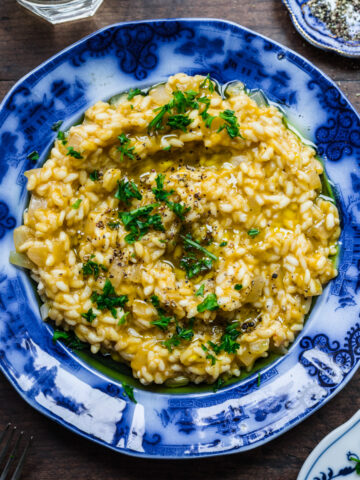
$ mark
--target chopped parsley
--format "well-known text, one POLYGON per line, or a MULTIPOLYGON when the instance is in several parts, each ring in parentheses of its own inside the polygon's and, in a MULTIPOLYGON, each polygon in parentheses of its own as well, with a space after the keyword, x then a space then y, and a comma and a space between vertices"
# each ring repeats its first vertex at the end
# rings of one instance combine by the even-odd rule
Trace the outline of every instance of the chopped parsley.
POLYGON ((181 220, 184 220, 184 216, 191 208, 179 202, 173 202, 168 200, 168 196, 174 193, 174 189, 169 191, 164 190, 164 180, 165 176, 161 173, 156 176, 156 188, 153 188, 152 190, 157 200, 165 202, 169 209, 173 211, 181 220))
POLYGON ((95 170, 90 173, 89 177, 92 181, 96 181, 99 180, 99 171, 97 170, 95 170))
POLYGON ((214 344, 213 342, 209 342, 209 344, 213 349, 216 354, 220 353, 222 350, 230 354, 235 354, 240 346, 238 342, 236 342, 237 338, 240 336, 241 332, 237 328, 240 322, 233 322, 235 323, 228 324, 223 335, 220 340, 220 344, 218 345, 214 344))
POLYGON ((224 241, 220 243, 219 246, 222 247, 227 246, 228 242, 226 241, 224 241))
POLYGON ((131 313, 129 312, 125 312, 120 318, 118 322, 119 327, 120 326, 124 324, 125 324, 127 316, 131 313))
POLYGON ((82 159, 83 157, 80 152, 77 151, 71 146, 67 148, 67 155, 70 156, 71 156, 77 159, 82 159))
POLYGON ((109 310, 114 318, 117 318, 117 314, 116 307, 123 307, 128 301, 128 295, 122 295, 118 296, 115 291, 113 286, 110 280, 106 279, 101 295, 97 292, 93 292, 91 296, 91 301, 96 304, 99 310, 109 310))
POLYGON ((77 210, 79 208, 82 201, 82 199, 77 199, 71 206, 71 208, 77 210))
POLYGON ((135 147, 133 146, 129 148, 128 144, 130 143, 130 139, 123 133, 118 136, 118 138, 120 142, 120 147, 116 148, 120 151, 121 155, 120 156, 122 162, 124 160, 124 156, 126 156, 132 160, 136 157, 134 156, 136 153, 134 150, 135 147))
POLYGON ((151 300, 151 302, 156 309, 158 313, 159 316, 157 320, 151 322, 151 323, 159 328, 164 331, 168 328, 169 324, 173 319, 173 317, 168 317, 164 314, 166 313, 164 309, 160 307, 160 303, 159 299, 156 295, 152 295, 151 300))
POLYGON ((130 232, 125 238, 126 243, 131 244, 140 239, 148 232, 151 227, 157 231, 165 231, 160 214, 151 215, 152 210, 159 205, 155 203, 127 212, 118 212, 119 217, 123 223, 126 230, 130 232))
POLYGON ((59 330, 54 330, 52 340, 54 343, 59 340, 63 341, 64 344, 70 348, 77 350, 82 350, 87 348, 89 346, 85 343, 80 341, 77 336, 73 333, 59 330))
POLYGON ((114 222, 108 222, 108 224, 107 224, 109 227, 110 228, 113 230, 119 228, 120 224, 120 222, 116 221, 114 222))
POLYGON ((27 158, 32 161, 35 162, 40 158, 40 156, 38 152, 36 151, 32 151, 32 152, 28 154, 27 158))
POLYGON ((146 93, 142 92, 140 89, 137 88, 133 89, 131 87, 128 93, 127 100, 129 101, 133 99, 136 95, 139 95, 146 96, 146 93))
POLYGON ((65 135, 63 131, 58 131, 57 135, 57 139, 60 140, 63 145, 66 145, 67 143, 67 139, 66 141, 65 135))
POLYGON ((137 403, 137 402, 134 395, 134 387, 131 386, 124 382, 122 382, 123 392, 123 396, 127 396, 132 402, 137 403))
POLYGON ((355 472, 359 475, 360 475, 360 460, 359 458, 351 457, 350 456, 349 460, 355 462, 356 462, 355 468, 355 472))
POLYGON ((225 124, 219 127, 218 132, 222 131, 225 128, 228 134, 232 139, 236 137, 240 137, 243 138, 240 132, 240 126, 233 110, 225 110, 219 114, 219 117, 223 119, 225 122, 225 124))
POLYGON ((91 307, 86 313, 82 313, 81 316, 86 319, 89 323, 93 323, 92 322, 96 317, 97 316, 93 313, 93 309, 91 307))
POLYGON ((169 146, 163 148, 162 150, 165 151, 170 151, 171 149, 171 145, 167 145, 169 146))
POLYGON ((239 291, 244 287, 240 284, 235 284, 234 287, 235 290, 239 291))
POLYGON ((126 179, 122 179, 120 183, 118 180, 118 187, 114 197, 128 205, 130 204, 130 199, 134 198, 140 200, 142 199, 142 196, 137 186, 133 181, 129 181, 126 179))
POLYGON ((260 232, 260 230, 256 228, 254 228, 250 229, 247 233, 251 238, 253 238, 259 234, 260 232))
POLYGON ((169 104, 164 105, 164 106, 154 109, 155 112, 159 112, 151 121, 148 126, 148 131, 155 130, 159 130, 163 128, 162 124, 164 115, 170 110, 169 104))
POLYGON ((261 384, 261 376, 260 372, 258 372, 257 377, 257 387, 259 388, 261 384))
POLYGON ((56 122, 51 126, 51 129, 54 131, 58 131, 62 124, 63 124, 63 120, 60 120, 56 122))
POLYGON ((176 330, 172 337, 162 343, 169 350, 169 352, 172 352, 173 348, 173 347, 179 346, 182 340, 190 341, 193 337, 194 333, 192 329, 187 329, 183 328, 178 325, 177 324, 176 329, 176 330))
POLYGON ((217 300, 216 294, 212 293, 206 296, 203 302, 198 305, 197 306, 197 310, 200 314, 201 313, 205 312, 206 310, 213 311, 218 309, 219 307, 217 300))
POLYGON ((183 131, 186 132, 186 127, 192 123, 192 120, 186 115, 182 114, 178 114, 176 115, 170 115, 168 118, 167 125, 171 127, 172 129, 176 130, 178 129, 183 131))
POLYGON ((212 269, 213 264, 211 259, 205 258, 197 259, 195 255, 190 252, 188 255, 181 258, 180 263, 180 267, 186 272, 186 276, 190 279, 198 275, 202 272, 206 272, 212 269))
POLYGON ((216 364, 217 358, 209 352, 209 349, 203 344, 202 343, 201 347, 206 354, 206 359, 207 359, 211 360, 211 364, 214 365, 216 364))
POLYGON ((211 79, 210 76, 210 74, 207 74, 206 78, 204 80, 200 85, 200 88, 208 88, 211 94, 212 93, 213 93, 215 88, 214 84, 211 79))
POLYGON ((205 284, 202 284, 197 291, 196 290, 195 296, 202 296, 202 297, 204 296, 204 292, 205 284))
POLYGON ((221 377, 219 377, 217 381, 214 383, 213 387, 213 391, 216 392, 220 389, 225 385, 225 380, 221 377))
POLYGON ((200 251, 213 260, 216 261, 218 260, 218 257, 199 244, 199 243, 192 239, 190 233, 185 236, 181 235, 181 237, 184 241, 184 242, 185 247, 191 248, 195 248, 195 249, 200 251))
POLYGON ((83 264, 82 268, 82 272, 84 276, 88 276, 93 275, 96 280, 98 278, 100 274, 100 270, 107 272, 108 269, 102 264, 98 264, 98 263, 93 261, 92 258, 94 258, 94 255, 92 255, 89 260, 85 263, 83 264))

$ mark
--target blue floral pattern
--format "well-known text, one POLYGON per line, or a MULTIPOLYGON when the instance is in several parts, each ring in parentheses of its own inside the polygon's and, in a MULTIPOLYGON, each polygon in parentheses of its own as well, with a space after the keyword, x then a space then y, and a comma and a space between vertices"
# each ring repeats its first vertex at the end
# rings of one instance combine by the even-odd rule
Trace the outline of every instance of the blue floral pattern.
POLYGON ((0 259, 0 368, 26 400, 37 409, 74 431, 112 449, 132 455, 162 458, 192 457, 244 451, 267 442, 311 414, 345 384, 358 366, 360 358, 360 338, 358 297, 360 286, 358 272, 360 265, 360 176, 356 173, 360 165, 359 117, 338 89, 313 66, 287 49, 232 23, 213 20, 165 20, 123 24, 107 27, 57 55, 18 83, 7 96, 0 109, 0 144, 2 155, 0 166, 0 237, 3 253, 0 259), (127 398, 120 383, 99 373, 63 345, 51 341, 51 327, 41 321, 36 297, 26 274, 8 264, 8 254, 12 247, 12 229, 20 222, 27 198, 23 172, 40 164, 46 157, 56 134, 50 128, 55 121, 64 120, 64 129, 80 118, 87 106, 130 87, 145 87, 165 80, 167 76, 180 71, 192 74, 210 74, 222 84, 239 79, 251 89, 260 88, 293 119, 297 116, 303 128, 322 154, 342 212, 342 248, 338 264, 339 274, 318 301, 305 328, 287 355, 253 375, 216 392, 180 394, 155 394, 145 388, 135 388, 136 405, 127 398), (37 165, 26 157, 35 149, 41 154, 37 165))

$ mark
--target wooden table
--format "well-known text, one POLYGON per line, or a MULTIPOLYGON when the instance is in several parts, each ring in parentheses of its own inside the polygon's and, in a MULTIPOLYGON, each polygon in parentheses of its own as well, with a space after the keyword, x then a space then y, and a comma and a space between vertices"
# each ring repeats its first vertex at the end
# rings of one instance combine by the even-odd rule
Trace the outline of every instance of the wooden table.
MULTIPOLYGON (((74 435, 36 412, 21 399, 4 377, 0 373, 0 431, 9 420, 36 437, 23 477, 28 480, 45 480, 49 479, 74 480, 112 479, 133 480, 152 478, 159 480, 197 478, 211 480, 220 479, 295 480, 299 469, 310 452, 325 435, 351 417, 360 407, 359 372, 336 398, 300 425, 268 444, 249 453, 184 462, 143 460, 117 454, 74 435)), ((153 18, 180 17, 222 17, 246 26, 286 45, 308 58, 339 84, 354 106, 360 109, 360 62, 342 58, 333 54, 323 52, 307 44, 293 28, 286 10, 280 0, 162 0, 105 0, 94 18, 54 27, 34 17, 16 4, 15 0, 0 0, 0 99, 4 96, 8 89, 22 76, 52 55, 86 35, 102 27, 120 21, 153 18)))

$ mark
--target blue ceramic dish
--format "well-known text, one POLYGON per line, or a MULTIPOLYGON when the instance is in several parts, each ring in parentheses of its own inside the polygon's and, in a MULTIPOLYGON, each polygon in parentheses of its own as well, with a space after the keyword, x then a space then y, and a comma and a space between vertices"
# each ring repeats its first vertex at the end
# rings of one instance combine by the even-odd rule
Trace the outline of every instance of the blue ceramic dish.
POLYGON ((187 458, 240 452, 262 445, 291 428, 323 405, 347 383, 358 367, 360 356, 359 294, 360 234, 360 119, 347 100, 333 83, 311 64, 288 49, 237 25, 219 20, 194 19, 150 21, 119 24, 101 30, 63 51, 20 80, 5 98, 0 110, 0 140, 2 156, 0 166, 0 238, 2 254, 0 260, 0 367, 22 397, 38 410, 76 433, 120 452, 143 457, 166 458, 187 458), (342 214, 341 252, 339 258, 339 275, 327 287, 317 302, 304 328, 287 355, 264 367, 258 377, 256 373, 215 393, 210 390, 192 391, 184 394, 135 388, 136 405, 124 397, 122 384, 108 370, 100 371, 60 343, 53 344, 51 327, 41 321, 36 296, 27 274, 8 263, 9 250, 13 249, 12 229, 21 223, 27 200, 24 171, 37 166, 26 157, 34 149, 40 153, 39 165, 44 161, 55 136, 51 128, 53 122, 64 119, 64 129, 78 120, 84 110, 100 99, 106 99, 130 87, 144 87, 163 81, 176 71, 191 74, 209 74, 221 83, 241 79, 250 89, 261 88, 270 100, 280 104, 292 123, 307 137, 315 143, 324 159, 342 214))
POLYGON ((308 0, 282 0, 285 5, 289 10, 292 22, 297 30, 303 37, 306 40, 313 45, 319 48, 335 52, 343 56, 355 58, 360 58, 360 41, 345 40, 335 36, 330 32, 324 23, 312 15, 308 6, 308 0))

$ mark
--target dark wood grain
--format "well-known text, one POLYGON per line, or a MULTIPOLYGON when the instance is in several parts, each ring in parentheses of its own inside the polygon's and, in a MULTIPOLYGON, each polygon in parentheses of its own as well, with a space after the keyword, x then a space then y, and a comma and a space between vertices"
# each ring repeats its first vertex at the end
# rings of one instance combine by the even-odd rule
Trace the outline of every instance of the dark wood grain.
MULTIPOLYGON (((209 459, 191 460, 180 463, 173 461, 150 461, 123 456, 107 450, 72 434, 35 411, 22 400, 4 377, 0 374, 0 431, 10 420, 36 437, 23 478, 30 480, 84 480, 112 479, 133 480, 148 478, 161 480, 194 478, 212 480, 238 480, 289 480, 296 479, 298 471, 309 453, 325 435, 351 417, 360 407, 359 374, 356 374, 343 391, 305 422, 268 444, 249 453, 209 459)), ((106 0, 94 18, 53 27, 29 14, 12 0, 0 0, 0 99, 18 79, 49 57, 84 36, 104 26, 120 21, 151 18, 192 17, 225 18, 244 25, 288 46, 309 59, 338 83, 355 107, 360 108, 360 62, 320 51, 309 45, 295 32, 288 15, 280 0, 169 0, 106 0)))

